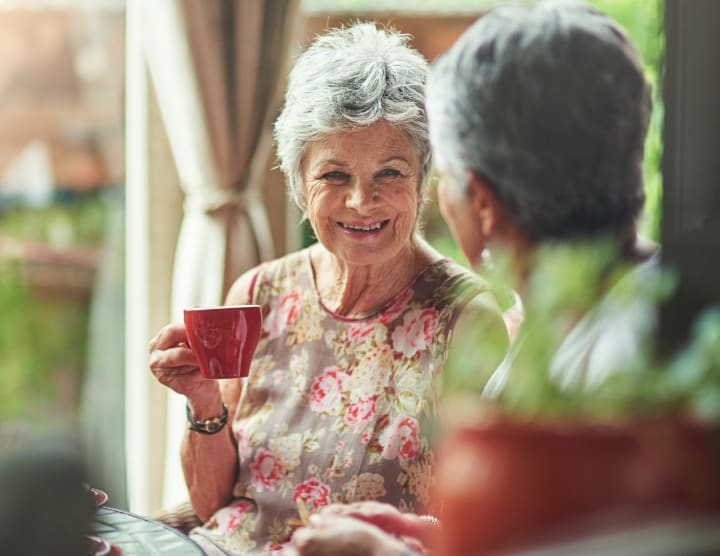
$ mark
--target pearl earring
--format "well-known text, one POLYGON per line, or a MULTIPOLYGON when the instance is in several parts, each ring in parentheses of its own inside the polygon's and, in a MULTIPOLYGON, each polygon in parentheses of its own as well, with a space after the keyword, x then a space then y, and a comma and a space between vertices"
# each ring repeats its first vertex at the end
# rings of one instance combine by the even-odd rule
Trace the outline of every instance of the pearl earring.
POLYGON ((481 267, 485 269, 490 271, 494 269, 494 263, 492 255, 489 248, 485 247, 482 251, 480 256, 481 262, 481 267))

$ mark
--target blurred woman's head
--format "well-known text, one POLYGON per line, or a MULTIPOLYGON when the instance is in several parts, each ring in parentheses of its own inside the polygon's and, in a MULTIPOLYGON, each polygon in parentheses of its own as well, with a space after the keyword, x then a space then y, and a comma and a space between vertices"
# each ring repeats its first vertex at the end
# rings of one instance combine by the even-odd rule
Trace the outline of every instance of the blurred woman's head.
POLYGON ((441 173, 441 202, 456 236, 470 242, 468 258, 475 258, 492 236, 508 232, 530 245, 546 240, 606 235, 624 237, 632 231, 644 201, 642 174, 643 147, 651 108, 651 96, 638 55, 624 32, 610 18, 582 3, 544 3, 531 10, 514 7, 496 8, 478 20, 432 67, 426 99, 435 161, 441 173), (467 214, 473 204, 466 199, 474 183, 483 185, 488 198, 477 204, 475 213, 493 202, 495 220, 487 222, 467 214))
POLYGON ((419 198, 423 196, 429 180, 431 159, 424 100, 428 65, 423 57, 407 45, 408 37, 391 30, 381 29, 372 23, 359 23, 347 28, 336 29, 317 38, 297 60, 290 74, 284 107, 275 124, 275 136, 281 169, 285 173, 290 195, 302 209, 306 210, 306 194, 302 166, 309 146, 342 132, 355 131, 384 120, 403 133, 414 148, 420 167, 417 183, 419 198))

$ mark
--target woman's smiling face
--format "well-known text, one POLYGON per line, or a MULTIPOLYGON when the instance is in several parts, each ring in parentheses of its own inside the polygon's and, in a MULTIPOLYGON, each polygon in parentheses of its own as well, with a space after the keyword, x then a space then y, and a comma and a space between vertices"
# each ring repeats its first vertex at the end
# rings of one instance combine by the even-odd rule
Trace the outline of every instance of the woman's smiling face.
POLYGON ((385 121, 378 122, 352 131, 330 134, 307 147, 302 166, 306 211, 317 238, 330 252, 348 264, 359 265, 373 265, 387 262, 409 247, 420 200, 418 189, 421 176, 420 163, 415 149, 404 133, 385 121))

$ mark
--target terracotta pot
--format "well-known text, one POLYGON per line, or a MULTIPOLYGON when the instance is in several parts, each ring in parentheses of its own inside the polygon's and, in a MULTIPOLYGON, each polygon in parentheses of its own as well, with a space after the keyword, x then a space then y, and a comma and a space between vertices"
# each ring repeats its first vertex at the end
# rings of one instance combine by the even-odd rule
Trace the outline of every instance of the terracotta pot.
POLYGON ((442 501, 439 511, 442 527, 440 543, 443 555, 452 556, 489 554, 498 549, 527 545, 571 529, 573 525, 612 515, 621 515, 629 519, 666 511, 700 512, 720 509, 720 427, 703 425, 673 418, 617 424, 562 423, 499 421, 478 426, 463 426, 450 431, 438 448, 439 465, 434 499, 442 501))

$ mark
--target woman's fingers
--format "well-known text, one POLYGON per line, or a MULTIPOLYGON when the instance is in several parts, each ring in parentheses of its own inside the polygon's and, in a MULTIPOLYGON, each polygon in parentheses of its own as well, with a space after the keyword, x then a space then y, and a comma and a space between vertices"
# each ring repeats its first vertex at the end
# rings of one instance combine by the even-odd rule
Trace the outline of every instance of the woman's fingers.
POLYGON ((405 547, 400 541, 369 524, 352 518, 312 515, 311 520, 311 527, 298 529, 293 535, 292 544, 301 556, 334 556, 340 554, 347 556, 370 556, 378 554, 389 556, 406 553, 405 547))
POLYGON ((382 529, 387 532, 395 534, 405 534, 408 528, 403 514, 395 507, 389 504, 375 501, 364 501, 347 504, 337 504, 329 505, 317 512, 321 517, 352 517, 372 524, 382 529))
POLYGON ((189 375, 195 372, 199 373, 199 370, 197 366, 186 365, 186 366, 175 367, 171 368, 162 368, 152 369, 153 374, 159 379, 168 379, 184 377, 184 376, 189 375))
POLYGON ((195 355, 189 347, 185 327, 183 323, 172 323, 162 328, 149 342, 149 366, 152 373, 160 383, 181 394, 187 395, 197 390, 202 380, 195 355))
POLYGON ((152 352, 156 350, 164 350, 176 345, 181 344, 187 345, 188 341, 186 329, 183 323, 171 323, 162 328, 158 332, 149 342, 149 351, 152 352))
POLYGON ((302 556, 332 556, 340 554, 348 556, 369 556, 373 554, 372 544, 363 525, 350 522, 348 528, 348 520, 340 518, 325 518, 321 519, 315 518, 313 522, 313 526, 299 529, 294 533, 292 539, 293 545, 302 556))
POLYGON ((156 349, 150 352, 149 359, 149 366, 153 372, 188 367, 197 368, 197 361, 195 355, 189 347, 181 345, 177 345, 167 349, 156 349))
POLYGON ((371 515, 380 514, 388 512, 397 513, 398 511, 395 507, 388 504, 381 503, 374 501, 362 501, 345 504, 331 504, 320 509, 317 513, 328 516, 337 515, 371 515))

